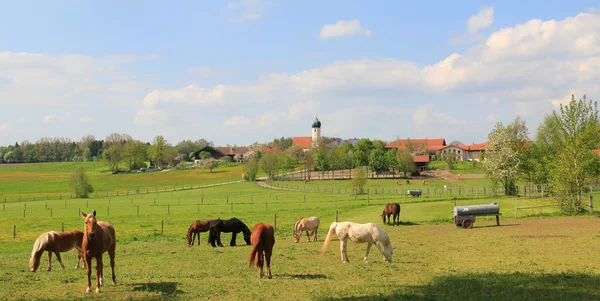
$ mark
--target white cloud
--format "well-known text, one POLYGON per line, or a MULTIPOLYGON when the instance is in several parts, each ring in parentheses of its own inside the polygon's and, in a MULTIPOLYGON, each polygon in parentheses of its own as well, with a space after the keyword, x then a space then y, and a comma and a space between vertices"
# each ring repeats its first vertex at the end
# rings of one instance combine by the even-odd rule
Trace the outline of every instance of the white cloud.
POLYGON ((236 116, 238 117, 233 117, 224 122, 224 126, 240 127, 244 127, 250 125, 252 121, 251 120, 250 118, 242 116, 236 116))
POLYGON ((64 114, 60 115, 55 115, 51 114, 47 115, 42 119, 42 123, 46 124, 55 123, 61 123, 67 120, 71 116, 70 112, 65 112, 64 114))
POLYGON ((5 123, 0 123, 0 131, 8 131, 11 127, 9 123, 7 122, 3 122, 5 123))
POLYGON ((325 40, 334 37, 338 37, 354 35, 362 35, 368 37, 372 35, 372 31, 365 27, 361 26, 359 20, 355 19, 346 21, 341 20, 334 24, 327 24, 323 26, 319 34, 320 39, 325 40))
POLYGON ((451 125, 466 124, 466 121, 457 119, 452 117, 445 113, 433 111, 434 106, 431 104, 425 104, 418 107, 415 111, 413 115, 413 120, 415 124, 419 126, 428 123, 430 124, 433 123, 444 125, 451 125))
POLYGON ((163 123, 167 116, 167 112, 161 110, 155 109, 143 109, 138 112, 135 116, 133 120, 135 124, 146 125, 152 125, 159 124, 163 123))
POLYGON ((493 113, 489 113, 487 117, 488 120, 490 121, 494 121, 498 120, 499 116, 497 114, 493 113))
POLYGON ((90 123, 94 120, 89 116, 81 116, 83 117, 79 117, 81 118, 79 119, 81 123, 90 123))
POLYGON ((467 21, 467 32, 472 34, 477 32, 482 29, 487 27, 493 24, 494 18, 494 11, 492 7, 486 7, 481 9, 478 14, 471 16, 467 21))
POLYGON ((241 0, 239 1, 229 2, 226 6, 227 9, 240 13, 234 17, 230 17, 228 21, 235 23, 260 19, 266 11, 273 5, 271 1, 261 0, 241 0))

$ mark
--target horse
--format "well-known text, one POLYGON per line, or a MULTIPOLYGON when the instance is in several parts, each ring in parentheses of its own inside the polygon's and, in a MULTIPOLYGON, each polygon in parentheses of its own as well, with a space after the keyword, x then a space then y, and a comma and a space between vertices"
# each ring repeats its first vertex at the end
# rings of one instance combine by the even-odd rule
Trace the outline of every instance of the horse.
POLYGON ((83 232, 76 230, 69 232, 63 232, 59 233, 54 231, 44 233, 35 241, 32 252, 30 256, 30 272, 36 272, 40 264, 40 259, 44 251, 48 251, 48 267, 47 271, 51 271, 51 263, 52 253, 55 254, 62 268, 65 269, 65 266, 62 262, 60 252, 67 252, 74 248, 75 248, 78 254, 78 260, 75 269, 79 268, 79 264, 83 257, 82 248, 83 232))
POLYGON ((232 238, 229 246, 236 246, 236 239, 237 233, 242 232, 245 241, 247 245, 251 245, 251 239, 250 241, 251 231, 243 222, 236 218, 233 218, 228 220, 222 220, 220 219, 214 220, 210 223, 210 227, 209 242, 212 246, 212 247, 216 247, 215 242, 219 247, 223 247, 220 237, 222 232, 232 232, 232 238))
POLYGON ((305 182, 306 183, 311 183, 311 180, 310 179, 306 179, 305 182))
POLYGON ((255 225, 252 230, 251 241, 253 247, 250 256, 249 267, 252 267, 255 261, 257 267, 259 279, 263 277, 263 268, 265 259, 266 259, 267 273, 266 273, 268 278, 272 278, 272 275, 270 265, 273 246, 275 242, 273 225, 261 223, 255 225))
POLYGON ((198 238, 198 245, 200 245, 200 232, 205 232, 209 231, 210 227, 211 219, 206 219, 208 220, 197 220, 193 223, 190 225, 186 238, 189 246, 193 246, 195 241, 196 235, 198 238))
POLYGON ((90 293, 91 289, 91 271, 92 267, 91 263, 93 258, 95 258, 97 263, 96 270, 96 275, 97 279, 95 292, 100 294, 100 286, 103 286, 103 261, 102 259, 103 253, 108 251, 112 273, 112 279, 113 285, 116 285, 116 279, 114 269, 114 263, 116 244, 116 239, 115 230, 110 223, 96 220, 96 210, 92 214, 88 214, 81 212, 85 223, 85 231, 82 243, 82 250, 87 267, 87 273, 88 285, 85 293, 90 293))
POLYGON ((299 220, 297 220, 294 226, 293 237, 295 243, 298 243, 303 231, 307 231, 306 232, 308 238, 308 242, 311 242, 310 235, 309 231, 314 233, 313 241, 317 241, 317 234, 320 223, 319 217, 313 216, 312 217, 306 218, 301 217, 299 220))
POLYGON ((333 222, 330 227, 329 231, 321 251, 323 253, 327 250, 334 234, 337 234, 340 241, 341 258, 343 263, 348 263, 349 261, 346 252, 347 238, 356 243, 361 243, 366 242, 368 243, 364 260, 366 263, 371 246, 374 243, 383 256, 383 262, 392 262, 393 248, 389 237, 383 229, 374 223, 360 224, 352 222, 333 222))
POLYGON ((390 222, 393 226, 394 225, 396 224, 396 220, 397 218, 399 223, 400 221, 400 217, 399 219, 401 209, 400 205, 397 203, 387 203, 381 215, 383 223, 386 224, 386 218, 387 216, 388 225, 390 222), (393 218, 393 222, 392 223, 392 218, 389 218, 391 214, 393 218))

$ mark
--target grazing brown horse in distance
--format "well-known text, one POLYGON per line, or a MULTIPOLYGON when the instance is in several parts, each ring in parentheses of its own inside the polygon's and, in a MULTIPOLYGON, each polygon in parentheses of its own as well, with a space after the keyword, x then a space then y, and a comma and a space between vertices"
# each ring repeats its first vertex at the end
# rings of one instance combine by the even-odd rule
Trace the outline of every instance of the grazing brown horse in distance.
POLYGON ((82 248, 83 232, 76 230, 69 232, 63 232, 59 233, 54 231, 44 233, 35 241, 30 258, 30 271, 35 272, 38 268, 40 264, 40 259, 44 251, 48 251, 48 267, 47 271, 51 271, 51 263, 52 253, 55 254, 62 268, 66 269, 61 259, 60 252, 67 252, 74 248, 77 250, 78 256, 78 260, 75 268, 79 268, 79 263, 83 256, 81 249, 82 248))
POLYGON ((91 214, 81 213, 85 222, 85 231, 82 243, 82 250, 86 264, 88 284, 86 291, 86 293, 90 293, 91 289, 91 271, 92 267, 91 263, 93 258, 95 258, 97 263, 96 270, 97 279, 96 288, 96 293, 100 293, 100 286, 103 286, 103 261, 102 259, 103 253, 108 251, 109 255, 112 272, 112 281, 116 286, 116 279, 114 271, 114 261, 116 245, 116 240, 115 231, 110 223, 96 220, 96 211, 91 214))
POLYGON ((188 245, 193 246, 195 241, 196 235, 198 239, 198 245, 200 245, 200 232, 205 232, 209 231, 210 227, 210 223, 212 222, 212 219, 208 219, 206 220, 197 220, 193 223, 189 227, 186 239, 187 239, 188 245))
POLYGON ((253 227, 251 237, 251 242, 253 246, 250 257, 249 265, 251 268, 256 260, 256 264, 258 271, 258 275, 261 279, 263 275, 263 268, 265 259, 266 259, 267 273, 267 278, 272 278, 272 275, 270 265, 273 246, 275 242, 274 234, 274 230, 273 226, 261 222, 253 227))
POLYGON ((400 217, 399 219, 401 209, 399 204, 397 203, 387 203, 385 207, 382 214, 381 213, 382 220, 385 225, 386 221, 387 216, 388 224, 390 223, 395 226, 397 222, 399 223, 400 221, 400 217), (392 223, 392 218, 390 218, 390 214, 393 218, 393 222, 392 223), (396 219, 399 220, 396 222, 396 219))

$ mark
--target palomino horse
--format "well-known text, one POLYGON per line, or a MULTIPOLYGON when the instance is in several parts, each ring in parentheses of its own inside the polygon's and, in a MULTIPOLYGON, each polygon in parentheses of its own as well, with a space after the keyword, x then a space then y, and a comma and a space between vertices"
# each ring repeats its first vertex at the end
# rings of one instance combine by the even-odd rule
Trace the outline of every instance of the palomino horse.
POLYGON ((82 247, 83 232, 76 230, 69 232, 63 232, 59 233, 54 231, 44 233, 35 241, 30 258, 30 271, 35 272, 38 268, 40 264, 40 259, 44 251, 48 251, 48 267, 47 271, 51 271, 51 263, 52 253, 55 254, 62 268, 66 269, 61 259, 60 252, 67 252, 74 248, 75 248, 78 254, 78 260, 75 268, 79 268, 79 263, 83 256, 81 249, 82 247))
POLYGON ((373 223, 359 224, 352 222, 333 222, 330 227, 328 234, 321 251, 324 253, 328 248, 334 234, 337 234, 340 241, 341 260, 345 263, 349 262, 346 252, 347 238, 356 243, 361 243, 366 242, 368 243, 364 260, 366 261, 373 242, 382 254, 384 262, 391 262, 392 258, 393 248, 390 240, 386 232, 379 226, 373 223))
POLYGON ((242 232, 244 237, 245 242, 249 245, 251 244, 250 236, 251 232, 249 228, 242 222, 238 218, 234 218, 227 220, 214 220, 210 223, 210 227, 209 242, 213 247, 216 247, 215 242, 218 246, 223 247, 220 237, 222 232, 232 232, 232 238, 229 246, 236 246, 236 239, 237 233, 242 232))
POLYGON ((267 278, 272 278, 272 275, 270 265, 273 246, 275 242, 273 225, 261 223, 255 225, 252 230, 251 241, 253 247, 250 256, 249 265, 251 268, 256 260, 259 278, 262 278, 263 274, 263 268, 265 259, 266 259, 267 273, 267 278))
POLYGON ((96 211, 91 214, 81 213, 85 222, 85 232, 82 243, 82 250, 84 254, 84 258, 87 265, 87 273, 88 285, 85 293, 90 293, 91 289, 91 271, 92 267, 91 263, 93 258, 95 258, 97 263, 96 272, 97 279, 96 288, 96 293, 100 293, 100 286, 103 286, 103 253, 108 251, 112 273, 112 281, 116 286, 116 279, 114 271, 114 261, 116 245, 116 240, 115 231, 111 224, 107 222, 99 221, 96 220, 96 211))
POLYGON ((209 231, 210 227, 211 219, 206 219, 208 220, 197 220, 189 227, 186 239, 187 239, 188 245, 193 246, 195 241, 196 235, 198 238, 198 245, 200 245, 200 232, 205 232, 209 231))
POLYGON ((315 216, 311 216, 313 217, 305 218, 302 217, 298 220, 297 220, 294 226, 293 238, 295 243, 298 243, 303 231, 307 231, 306 232, 308 238, 308 242, 312 241, 311 240, 309 231, 314 233, 313 241, 317 241, 317 233, 320 222, 319 218, 315 216))
POLYGON ((400 205, 397 203, 387 203, 385 207, 382 214, 381 215, 383 223, 386 224, 386 216, 387 218, 388 224, 391 223, 392 225, 396 225, 396 220, 397 218, 399 224, 400 220, 400 217, 399 219, 401 209, 400 205), (392 223, 392 218, 390 218, 390 214, 393 218, 393 222, 392 223))

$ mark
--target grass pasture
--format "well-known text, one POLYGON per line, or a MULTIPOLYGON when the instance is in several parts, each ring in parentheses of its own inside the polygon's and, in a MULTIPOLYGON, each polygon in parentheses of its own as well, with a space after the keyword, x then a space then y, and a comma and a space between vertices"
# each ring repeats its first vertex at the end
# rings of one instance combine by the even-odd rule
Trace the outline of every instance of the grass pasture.
MULTIPOLYGON (((430 194, 419 198, 406 197, 393 191, 397 187, 394 180, 369 180, 368 185, 372 192, 376 188, 384 193, 355 196, 341 191, 351 181, 312 181, 312 191, 302 192, 303 182, 269 183, 290 190, 272 189, 246 182, 214 187, 113 197, 96 196, 90 199, 56 199, 5 203, 0 209, 0 300, 63 300, 67 299, 138 300, 206 299, 221 300, 576 300, 596 300, 600 298, 600 261, 597 254, 600 249, 600 220, 598 216, 562 217, 552 207, 519 212, 519 219, 513 219, 514 198, 485 195, 430 194), (77 258, 75 252, 63 253, 63 261, 68 269, 62 270, 54 258, 52 272, 46 272, 46 255, 37 273, 28 272, 28 259, 34 241, 42 232, 79 229, 84 225, 78 211, 89 212, 97 210, 98 219, 110 221, 117 231, 116 273, 118 285, 114 287, 108 280, 100 294, 85 295, 86 280, 84 270, 72 270, 77 258), (273 279, 257 279, 256 268, 248 268, 249 246, 228 247, 230 234, 222 234, 225 247, 214 249, 206 244, 207 233, 201 233, 201 246, 188 247, 184 237, 188 227, 195 219, 238 217, 250 227, 260 221, 274 224, 276 215, 276 240, 272 265, 273 279), (341 263, 337 239, 323 256, 320 251, 330 223, 335 221, 337 211, 339 220, 381 223, 380 214, 384 204, 393 201, 401 203, 401 226, 384 226, 395 248, 393 262, 386 265, 375 247, 371 249, 368 263, 361 261, 367 245, 348 243, 349 264, 341 263), (452 222, 453 201, 460 205, 499 202, 502 215, 500 228, 495 226, 495 217, 478 218, 472 229, 456 228, 452 222), (305 236, 295 245, 290 232, 298 216, 318 215, 321 220, 318 243, 307 243, 305 236)), ((481 178, 452 182, 452 188, 484 185, 481 178)), ((546 202, 540 199, 519 198, 519 206, 536 206, 546 202)), ((428 182, 430 189, 441 189, 444 183, 428 182)), ((105 275, 109 274, 108 257, 105 253, 105 275)), ((418 188, 418 184, 414 182, 408 188, 418 188)), ((238 244, 244 243, 238 234, 238 244)))

